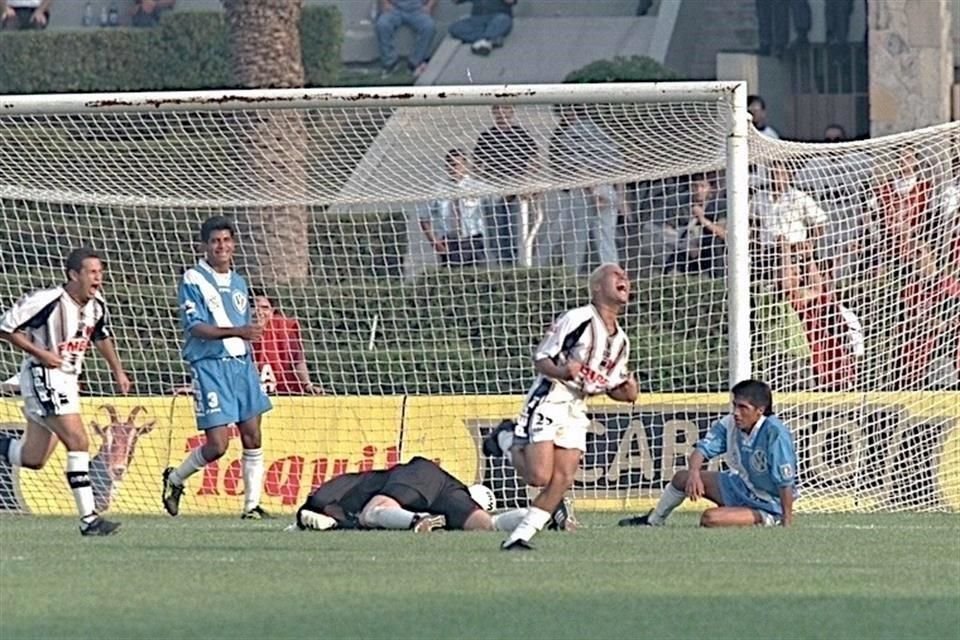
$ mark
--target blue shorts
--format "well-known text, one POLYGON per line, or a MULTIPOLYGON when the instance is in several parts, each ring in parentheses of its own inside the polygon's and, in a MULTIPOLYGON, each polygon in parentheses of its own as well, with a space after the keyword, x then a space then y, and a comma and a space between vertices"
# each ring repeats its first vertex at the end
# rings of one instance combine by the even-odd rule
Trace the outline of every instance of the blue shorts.
POLYGON ((734 507, 745 507, 771 514, 777 517, 782 516, 782 507, 779 501, 771 501, 765 500, 756 495, 744 482, 739 475, 728 472, 723 472, 718 475, 723 506, 734 507))
POLYGON ((271 402, 262 390, 258 373, 251 359, 226 358, 201 360, 191 364, 196 419, 198 429, 203 430, 245 421, 269 411, 272 407, 271 402))

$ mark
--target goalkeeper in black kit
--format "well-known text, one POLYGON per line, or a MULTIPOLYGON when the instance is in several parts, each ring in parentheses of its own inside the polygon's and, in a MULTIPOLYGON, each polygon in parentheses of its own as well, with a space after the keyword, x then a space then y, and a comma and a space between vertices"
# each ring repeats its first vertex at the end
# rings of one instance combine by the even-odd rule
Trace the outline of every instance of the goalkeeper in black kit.
POLYGON ((492 490, 482 485, 468 487, 431 460, 415 457, 408 462, 389 469, 344 474, 320 486, 299 509, 296 516, 296 526, 302 530, 362 529, 396 529, 429 532, 437 529, 479 531, 512 531, 525 517, 527 509, 516 509, 493 515, 489 512, 496 508, 492 490))

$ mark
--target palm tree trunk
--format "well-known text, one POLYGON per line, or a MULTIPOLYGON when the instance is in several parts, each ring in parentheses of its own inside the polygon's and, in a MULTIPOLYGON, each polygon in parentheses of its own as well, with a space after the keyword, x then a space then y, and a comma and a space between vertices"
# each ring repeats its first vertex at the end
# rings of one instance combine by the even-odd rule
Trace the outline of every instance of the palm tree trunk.
MULTIPOLYGON (((244 265, 256 283, 286 283, 305 280, 309 271, 308 235, 308 211, 303 203, 306 197, 308 132, 300 111, 248 111, 249 126, 239 133, 238 146, 251 173, 250 182, 258 200, 266 203, 239 216, 243 238, 240 247, 244 265)), ((222 0, 226 15, 233 84, 243 88, 295 88, 305 85, 299 30, 303 0, 222 0)))

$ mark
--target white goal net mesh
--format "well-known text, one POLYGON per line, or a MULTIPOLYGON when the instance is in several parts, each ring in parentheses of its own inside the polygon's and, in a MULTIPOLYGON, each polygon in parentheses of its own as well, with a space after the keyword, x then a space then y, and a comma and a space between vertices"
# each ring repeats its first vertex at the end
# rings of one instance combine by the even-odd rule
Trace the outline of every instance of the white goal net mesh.
MULTIPOLYGON (((512 469, 480 453, 480 438, 503 419, 515 417, 532 377, 531 350, 557 315, 585 302, 585 273, 604 260, 622 263, 632 278, 633 296, 623 318, 643 396, 635 407, 597 399, 583 467, 574 492, 582 508, 635 509, 655 499, 698 437, 727 409, 726 142, 732 116, 722 100, 579 105, 511 104, 506 99, 476 106, 346 106, 275 110, 266 102, 239 109, 0 115, 0 306, 7 309, 23 292, 63 281, 63 257, 77 245, 94 246, 107 260, 105 293, 121 356, 136 385, 133 397, 117 397, 103 360, 90 353, 82 380, 84 422, 90 425, 93 482, 101 511, 159 513, 160 473, 198 443, 191 396, 174 394, 190 382, 181 361, 176 286, 183 269, 198 260, 198 225, 214 213, 234 218, 240 230, 238 267, 274 314, 266 340, 255 346, 264 384, 275 397, 264 424, 266 508, 291 513, 313 488, 343 472, 382 467, 420 455, 436 460, 464 481, 490 483, 503 505, 527 499, 512 469)), ((801 510, 957 509, 960 505, 960 401, 957 394, 960 291, 960 232, 957 124, 880 140, 829 146, 776 143, 751 132, 751 323, 753 372, 773 385, 779 410, 794 431, 800 458, 801 510)), ((63 479, 63 452, 58 450, 42 472, 19 471, 0 464, 0 510, 69 514, 74 509, 63 479)), ((238 441, 224 458, 190 480, 182 513, 235 513, 241 506, 240 446, 238 441)), ((0 429, 17 434, 25 426, 14 397, 0 403, 0 429)), ((5 347, 0 358, 6 377, 16 374, 21 356, 5 347)))

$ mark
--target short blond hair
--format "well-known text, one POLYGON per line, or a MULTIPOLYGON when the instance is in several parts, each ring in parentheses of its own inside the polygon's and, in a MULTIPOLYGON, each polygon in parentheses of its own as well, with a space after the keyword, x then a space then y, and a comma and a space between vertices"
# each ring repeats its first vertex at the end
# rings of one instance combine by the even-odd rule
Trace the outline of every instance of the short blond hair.
POLYGON ((595 287, 599 284, 607 271, 612 268, 619 268, 618 263, 608 262, 600 265, 593 270, 590 275, 588 281, 588 292, 590 300, 593 300, 595 287))

